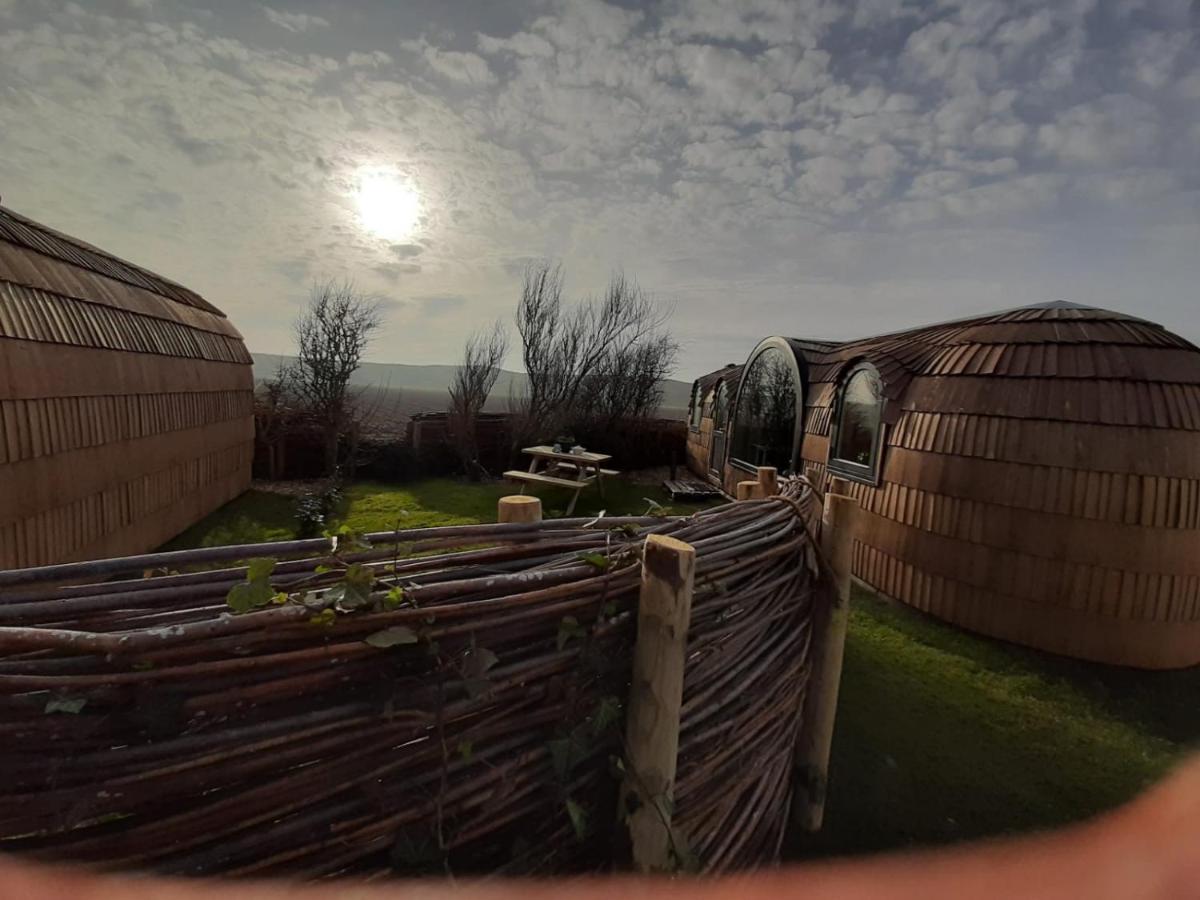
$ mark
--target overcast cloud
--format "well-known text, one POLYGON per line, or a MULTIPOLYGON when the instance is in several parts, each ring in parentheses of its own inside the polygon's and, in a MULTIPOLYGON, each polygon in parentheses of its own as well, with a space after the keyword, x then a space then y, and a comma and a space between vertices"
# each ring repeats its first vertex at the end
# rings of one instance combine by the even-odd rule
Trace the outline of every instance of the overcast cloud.
POLYGON ((451 363, 469 330, 511 312, 523 261, 544 255, 563 259, 573 291, 596 290, 618 265, 675 308, 674 328, 685 344, 682 378, 737 360, 765 333, 842 338, 1028 303, 1065 299, 1133 312, 1200 341, 1200 51, 1196 5, 1185 0, 826 2, 679 0, 637 7, 588 0, 468 3, 118 0, 88 3, 0 0, 0 192, 6 205, 186 283, 230 314, 255 351, 287 352, 290 320, 314 276, 346 275, 389 298, 386 329, 370 356, 381 362, 451 363), (363 227, 353 194, 364 167, 394 169, 421 194, 417 228, 399 240, 382 240, 363 227))

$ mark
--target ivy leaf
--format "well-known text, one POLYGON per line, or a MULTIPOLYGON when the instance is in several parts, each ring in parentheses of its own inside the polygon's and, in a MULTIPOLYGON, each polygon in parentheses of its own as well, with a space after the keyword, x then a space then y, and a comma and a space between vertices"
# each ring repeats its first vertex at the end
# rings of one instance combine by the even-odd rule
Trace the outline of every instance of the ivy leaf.
POLYGON ((586 810, 569 797, 566 801, 566 809, 576 836, 579 841, 583 841, 587 833, 588 823, 586 810))
POLYGON ((621 711, 621 705, 618 699, 612 696, 606 696, 599 701, 592 717, 592 729, 594 734, 599 735, 611 726, 620 721, 621 711))
POLYGON ((235 613, 244 613, 268 605, 272 600, 275 593, 266 578, 236 584, 230 589, 227 595, 227 604, 235 613))
POLYGON ((610 562, 609 558, 603 554, 598 552, 582 553, 579 558, 600 571, 604 571, 608 569, 610 562))
POLYGON ((390 647, 418 643, 418 636, 412 629, 405 626, 393 626, 374 633, 365 638, 366 643, 376 648, 385 649, 390 647))
POLYGON ((466 679, 482 679, 486 678, 488 671, 500 661, 495 653, 486 648, 475 648, 468 651, 463 663, 463 674, 466 679))
POLYGON ((341 525, 335 535, 337 539, 337 551, 347 550, 358 551, 371 549, 371 544, 364 534, 353 530, 347 525, 341 525))
POLYGON ((564 616, 560 623, 556 641, 557 649, 561 651, 569 640, 586 636, 587 632, 574 616, 564 616))
POLYGON ((644 497, 643 500, 647 501, 648 507, 645 515, 650 516, 662 517, 666 515, 666 509, 664 506, 653 499, 644 497))
POLYGON ((458 743, 457 748, 459 754, 464 762, 468 762, 471 760, 473 753, 473 741, 467 739, 463 739, 458 743))
POLYGON ((309 618, 309 623, 317 626, 332 626, 336 621, 336 614, 333 608, 326 608, 309 618))
POLYGON ((332 566, 322 564, 315 567, 314 574, 320 575, 328 573, 334 570, 332 566))
POLYGON ((80 713, 87 703, 87 698, 52 698, 47 703, 44 710, 45 714, 58 713, 63 713, 75 715, 80 713))
POLYGON ((581 729, 577 728, 566 737, 555 739, 547 742, 546 746, 551 758, 552 767, 560 782, 565 783, 569 778, 574 768, 588 754, 589 746, 581 729))
POLYGON ((387 593, 384 600, 384 606, 388 609, 395 609, 403 605, 405 598, 404 591, 399 587, 392 587, 387 593))
POLYGON ((556 775, 560 781, 565 781, 570 771, 572 760, 572 742, 568 737, 549 741, 546 746, 550 754, 552 767, 556 775))
POLYGON ((285 592, 274 592, 271 602, 276 605, 284 605, 289 599, 289 595, 285 592))
POLYGON ((273 572, 276 566, 276 560, 272 558, 257 558, 248 560, 246 580, 252 582, 268 578, 273 572))
POLYGON ((311 591, 307 591, 298 598, 299 603, 307 609, 315 611, 320 611, 326 608, 327 602, 325 598, 311 591))

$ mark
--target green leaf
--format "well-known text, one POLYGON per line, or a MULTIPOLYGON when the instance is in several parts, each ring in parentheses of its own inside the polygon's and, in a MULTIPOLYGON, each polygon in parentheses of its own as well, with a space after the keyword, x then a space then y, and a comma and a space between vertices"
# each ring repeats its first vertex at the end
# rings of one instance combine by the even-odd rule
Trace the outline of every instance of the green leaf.
POLYGON ((336 621, 336 614, 333 608, 325 608, 320 612, 309 618, 309 623, 318 626, 332 626, 336 621))
POLYGON ((333 567, 326 565, 318 565, 314 570, 314 574, 320 575, 328 573, 333 571, 333 567))
POLYGON ((666 509, 663 505, 652 499, 643 497, 648 505, 647 511, 645 515, 650 516, 664 516, 666 513, 666 509))
POLYGON ((566 801, 566 809, 577 839, 581 841, 586 837, 588 825, 587 814, 583 807, 582 807, 569 797, 566 801))
POLYGON ((403 605, 405 598, 404 591, 399 587, 393 587, 387 593, 384 600, 384 606, 389 609, 395 609, 403 605))
POLYGON ((602 733, 612 725, 620 722, 621 712, 621 705, 618 699, 612 696, 606 696, 599 701, 592 717, 592 729, 594 734, 598 735, 602 733))
POLYGON ((374 574, 370 568, 361 564, 354 564, 347 568, 343 581, 330 588, 326 598, 344 612, 363 608, 371 604, 371 592, 374 585, 374 574))
POLYGON ((557 649, 561 651, 570 639, 586 637, 587 631, 578 621, 574 616, 564 616, 560 623, 556 643, 557 649))
POLYGON ((546 746, 551 758, 551 764, 559 781, 565 783, 578 763, 588 755, 589 744, 581 728, 576 728, 567 737, 555 739, 547 742, 546 746))
POLYGON ((547 748, 550 754, 552 766, 556 775, 560 781, 565 781, 572 765, 572 741, 568 738, 561 738, 547 742, 547 748))
POLYGON ((341 552, 347 550, 358 551, 371 549, 371 544, 364 534, 355 531, 347 525, 341 525, 336 532, 336 537, 338 538, 337 551, 341 552))
POLYGON ((494 652, 486 648, 475 648, 468 651, 464 659, 463 668, 464 677, 468 679, 484 679, 489 671, 500 661, 494 652))
POLYGON ((55 713, 64 713, 76 715, 87 705, 87 698, 52 698, 47 703, 45 707, 44 712, 48 714, 55 713))
POLYGON ((597 552, 581 553, 579 558, 600 571, 604 571, 608 569, 610 562, 609 558, 604 554, 597 552))
POLYGON ((459 754, 464 762, 468 762, 471 760, 473 753, 473 741, 467 739, 463 739, 458 743, 457 748, 459 754))
POLYGON ((289 599, 289 595, 285 592, 274 592, 271 602, 276 605, 284 605, 289 599))
POLYGON ((602 608, 601 613, 603 618, 610 619, 615 617, 617 613, 617 604, 613 601, 608 601, 602 608))
POLYGON ((365 638, 366 643, 376 648, 385 649, 395 646, 413 644, 418 643, 418 636, 412 629, 405 626, 393 626, 374 633, 365 638))
POLYGON ((266 579, 259 579, 254 581, 243 582, 233 586, 227 594, 227 605, 237 613, 244 613, 268 605, 272 600, 275 593, 266 579))
POLYGON ((304 594, 297 598, 301 605, 310 610, 319 611, 327 607, 327 603, 326 598, 308 590, 304 594))
POLYGON ((247 571, 246 580, 251 582, 268 578, 273 572, 276 566, 276 560, 272 558, 256 558, 250 560, 247 564, 247 571))

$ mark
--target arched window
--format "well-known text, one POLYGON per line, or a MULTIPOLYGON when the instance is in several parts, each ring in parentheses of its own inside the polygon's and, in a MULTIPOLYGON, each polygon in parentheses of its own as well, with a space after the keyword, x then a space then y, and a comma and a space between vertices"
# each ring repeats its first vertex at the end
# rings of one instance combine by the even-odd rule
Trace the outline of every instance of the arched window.
POLYGON ((718 384, 715 390, 712 416, 714 429, 723 430, 726 426, 728 420, 729 392, 723 379, 718 384))
POLYGON ((731 459, 745 469, 771 465, 781 472, 793 471, 797 442, 797 412, 802 390, 795 360, 790 349, 769 345, 757 353, 745 370, 737 399, 731 447, 731 459))
POLYGON ((700 381, 695 381, 693 390, 689 423, 691 428, 698 429, 701 423, 703 402, 703 391, 700 381))
POLYGON ((883 382, 876 368, 868 363, 861 363, 848 372, 839 395, 829 461, 829 470, 850 479, 874 484, 878 479, 883 433, 882 420, 884 403, 883 382))
POLYGON ((727 429, 729 414, 729 405, 730 391, 724 379, 719 382, 714 390, 714 397, 712 407, 713 430, 712 431, 709 462, 710 471, 720 478, 726 458, 727 438, 727 429))

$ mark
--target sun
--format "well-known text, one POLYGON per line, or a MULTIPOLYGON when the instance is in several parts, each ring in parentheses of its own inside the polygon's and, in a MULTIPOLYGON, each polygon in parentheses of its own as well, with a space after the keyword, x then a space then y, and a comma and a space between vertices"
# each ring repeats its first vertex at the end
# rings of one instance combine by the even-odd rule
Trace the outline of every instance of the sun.
POLYGON ((362 224, 368 231, 380 238, 391 241, 400 241, 410 237, 416 226, 420 212, 420 194, 408 180, 393 169, 382 167, 369 167, 358 170, 355 199, 362 224))

